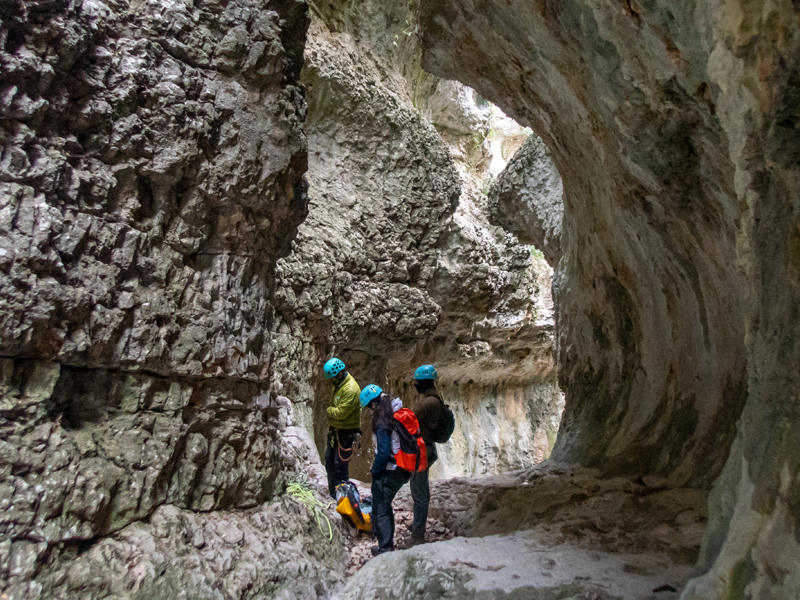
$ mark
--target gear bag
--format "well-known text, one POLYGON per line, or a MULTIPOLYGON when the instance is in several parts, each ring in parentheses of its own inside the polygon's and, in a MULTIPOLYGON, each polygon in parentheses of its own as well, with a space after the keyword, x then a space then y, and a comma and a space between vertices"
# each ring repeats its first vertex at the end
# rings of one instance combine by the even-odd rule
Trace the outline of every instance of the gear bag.
POLYGON ((442 408, 441 413, 441 417, 436 428, 430 431, 431 442, 440 443, 446 443, 451 437, 455 427, 455 423, 454 414, 448 404, 445 404, 441 397, 435 394, 433 394, 441 403, 442 408))
POLYGON ((407 408, 401 408, 393 414, 393 426, 399 437, 400 449, 394 455, 395 462, 398 467, 410 472, 426 471, 428 467, 427 452, 425 443, 422 438, 418 420, 414 412, 407 408))
POLYGON ((371 498, 367 497, 362 500, 355 484, 350 481, 345 481, 338 484, 335 489, 337 506, 336 510, 360 531, 369 533, 372 529, 371 518, 371 498))

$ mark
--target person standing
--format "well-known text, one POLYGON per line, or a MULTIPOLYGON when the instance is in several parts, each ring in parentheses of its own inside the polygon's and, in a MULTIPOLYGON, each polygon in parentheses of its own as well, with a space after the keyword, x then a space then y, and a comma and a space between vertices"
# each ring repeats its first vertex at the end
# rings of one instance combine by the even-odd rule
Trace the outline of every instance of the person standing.
POLYGON ((325 463, 329 493, 335 499, 335 488, 338 483, 349 480, 349 462, 352 457, 360 434, 361 408, 359 401, 360 388, 354 377, 347 372, 345 363, 334 356, 326 362, 323 368, 326 378, 330 380, 334 387, 332 401, 326 410, 329 421, 329 429, 326 442, 325 463))
POLYGON ((371 384, 364 388, 360 395, 361 407, 372 409, 372 428, 375 439, 375 457, 371 468, 372 518, 373 534, 378 543, 371 550, 373 556, 394 550, 394 539, 395 525, 392 504, 394 498, 401 487, 409 480, 411 472, 398 466, 396 456, 401 452, 399 435, 393 423, 395 408, 389 396, 377 385, 371 384))
POLYGON ((435 442, 435 432, 440 428, 444 414, 444 403, 436 387, 438 373, 433 365, 427 364, 418 367, 414 374, 414 385, 420 396, 415 406, 415 413, 418 419, 422 437, 427 449, 428 469, 413 473, 410 479, 410 489, 413 502, 413 519, 411 529, 411 545, 424 543, 430 498, 429 475, 429 468, 438 457, 435 442))

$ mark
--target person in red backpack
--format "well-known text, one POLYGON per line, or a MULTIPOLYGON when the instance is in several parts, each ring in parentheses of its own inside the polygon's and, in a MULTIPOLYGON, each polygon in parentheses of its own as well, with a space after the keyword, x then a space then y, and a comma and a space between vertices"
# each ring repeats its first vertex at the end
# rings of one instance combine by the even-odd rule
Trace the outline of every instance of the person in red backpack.
POLYGON ((392 502, 400 488, 409 480, 412 471, 427 468, 427 461, 424 444, 415 415, 411 410, 400 408, 401 403, 396 399, 399 406, 393 406, 393 401, 376 384, 370 384, 364 388, 360 395, 361 407, 372 409, 372 425, 376 449, 373 464, 371 468, 372 518, 373 534, 378 544, 371 549, 373 556, 394 550, 394 533, 395 527, 392 502))

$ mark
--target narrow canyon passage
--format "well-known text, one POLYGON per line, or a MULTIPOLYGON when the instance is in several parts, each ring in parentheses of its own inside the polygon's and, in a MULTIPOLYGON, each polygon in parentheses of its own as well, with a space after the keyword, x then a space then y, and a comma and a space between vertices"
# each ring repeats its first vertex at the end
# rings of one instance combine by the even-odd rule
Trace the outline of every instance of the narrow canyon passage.
MULTIPOLYGON (((438 79, 421 71, 416 40, 399 40, 385 33, 410 24, 405 8, 352 12, 331 3, 313 10, 302 77, 308 94, 309 214, 280 270, 289 297, 282 327, 288 336, 304 337, 309 390, 299 392, 293 364, 284 377, 289 398, 307 394, 310 406, 294 405, 315 434, 318 457, 324 456, 331 388, 320 371, 328 352, 342 358, 361 386, 376 383, 411 406, 416 399, 410 376, 419 363, 436 363, 442 394, 455 411, 457 426, 452 440, 438 447, 441 457, 430 473, 434 480, 428 545, 369 562, 372 540, 351 530, 347 574, 355 576, 337 593, 351 598, 466 597, 504 597, 508 594, 595 594, 599 597, 676 598, 693 573, 706 521, 706 488, 679 486, 644 469, 606 480, 601 472, 541 462, 550 455, 561 420, 563 397, 556 381, 552 267, 559 264, 563 199, 562 181, 543 141, 461 83, 438 79)), ((411 500, 406 486, 396 499, 396 545, 402 549, 410 544, 411 500)), ((368 496, 373 449, 367 434, 363 451, 350 463, 350 475, 368 496)))
MULTIPOLYGON (((796 600, 800 595, 800 272, 800 10, 795 2, 556 0, 147 0, 3 0, 0 11, 0 598, 106 599, 567 598, 796 600), (332 355, 340 356, 362 386, 374 382, 410 402, 414 367, 433 362, 457 426, 434 468, 428 543, 368 559, 370 540, 353 534, 327 501, 322 455, 331 390, 320 367, 332 355)), ((410 503, 407 485, 396 498, 399 544, 406 543, 410 503)), ((366 486, 372 446, 366 445, 350 473, 366 486)))

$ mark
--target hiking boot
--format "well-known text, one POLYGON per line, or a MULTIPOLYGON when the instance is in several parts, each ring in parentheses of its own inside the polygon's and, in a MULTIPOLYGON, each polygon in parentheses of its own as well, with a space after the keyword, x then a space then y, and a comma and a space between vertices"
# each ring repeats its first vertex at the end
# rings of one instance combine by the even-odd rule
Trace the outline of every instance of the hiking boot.
POLYGON ((378 545, 376 545, 371 547, 371 553, 373 557, 383 553, 390 552, 395 550, 394 546, 386 550, 381 550, 378 545))
POLYGON ((406 539, 408 540, 403 542, 400 546, 401 549, 408 549, 414 546, 426 543, 424 537, 416 537, 412 536, 406 539))

